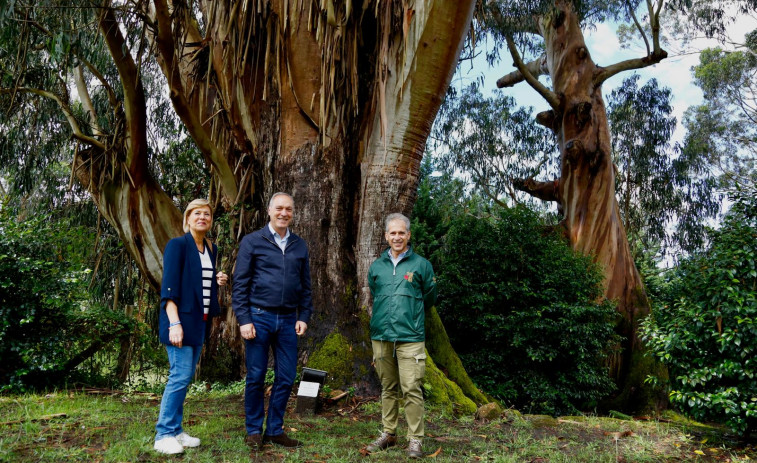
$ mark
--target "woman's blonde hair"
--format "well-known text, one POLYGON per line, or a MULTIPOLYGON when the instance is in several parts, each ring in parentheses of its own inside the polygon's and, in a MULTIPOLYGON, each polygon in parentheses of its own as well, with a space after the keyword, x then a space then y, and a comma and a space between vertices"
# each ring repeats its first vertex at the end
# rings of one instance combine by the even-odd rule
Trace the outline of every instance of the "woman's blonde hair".
POLYGON ((188 204, 186 208, 184 213, 183 224, 183 229, 185 233, 189 232, 189 227, 188 220, 189 216, 193 210, 203 207, 207 207, 210 211, 212 221, 213 210, 208 200, 204 199, 195 199, 188 204))

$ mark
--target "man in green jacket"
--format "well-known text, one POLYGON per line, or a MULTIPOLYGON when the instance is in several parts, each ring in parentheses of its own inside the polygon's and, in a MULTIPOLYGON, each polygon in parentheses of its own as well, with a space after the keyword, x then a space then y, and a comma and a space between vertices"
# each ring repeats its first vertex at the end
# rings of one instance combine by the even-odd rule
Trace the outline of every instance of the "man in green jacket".
POLYGON ((374 364, 382 386, 382 419, 383 431, 380 437, 366 447, 371 453, 397 444, 396 432, 400 397, 405 399, 405 413, 408 426, 408 440, 407 455, 414 458, 423 457, 421 440, 424 434, 424 406, 422 382, 425 371, 425 310, 430 308, 436 301, 436 282, 431 264, 424 258, 414 253, 409 245, 410 235, 410 220, 402 214, 397 213, 388 215, 385 224, 385 237, 390 247, 369 268, 368 280, 373 300, 373 308, 370 326, 374 364))

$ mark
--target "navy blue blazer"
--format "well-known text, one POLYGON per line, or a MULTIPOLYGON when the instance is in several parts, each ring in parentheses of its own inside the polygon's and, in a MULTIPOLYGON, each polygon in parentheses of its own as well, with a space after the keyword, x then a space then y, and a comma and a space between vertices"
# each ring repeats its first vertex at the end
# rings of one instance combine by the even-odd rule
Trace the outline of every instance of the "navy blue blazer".
MULTIPOLYGON (((171 239, 166 246, 163 256, 163 274, 161 288, 161 308, 159 316, 159 335, 161 343, 170 345, 168 334, 169 321, 165 308, 168 300, 172 300, 176 303, 184 334, 183 345, 202 346, 210 323, 203 320, 203 303, 202 264, 192 234, 188 233, 183 236, 171 239)), ((212 278, 209 314, 209 319, 220 314, 220 307, 218 301, 218 287, 216 278, 212 278)), ((213 243, 210 257, 213 267, 213 275, 216 273, 217 246, 213 243)))

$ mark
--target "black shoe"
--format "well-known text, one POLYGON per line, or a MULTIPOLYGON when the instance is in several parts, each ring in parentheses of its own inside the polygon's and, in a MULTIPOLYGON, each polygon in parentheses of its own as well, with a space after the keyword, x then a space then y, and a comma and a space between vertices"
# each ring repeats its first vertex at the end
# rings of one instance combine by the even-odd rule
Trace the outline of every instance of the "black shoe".
POLYGON ((282 434, 274 436, 265 435, 263 438, 263 444, 270 442, 274 444, 289 448, 301 447, 304 444, 300 441, 289 437, 283 432, 282 434))
POLYGON ((263 440, 260 434, 256 433, 257 434, 250 434, 246 436, 245 441, 246 444, 251 447, 252 450, 256 451, 263 447, 263 440))

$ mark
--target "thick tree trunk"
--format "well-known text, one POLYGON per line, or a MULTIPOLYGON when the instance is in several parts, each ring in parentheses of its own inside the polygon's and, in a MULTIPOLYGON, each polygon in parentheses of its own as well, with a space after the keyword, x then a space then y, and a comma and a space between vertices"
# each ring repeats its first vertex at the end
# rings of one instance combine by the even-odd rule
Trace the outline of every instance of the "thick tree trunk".
MULTIPOLYGON (((200 1, 201 22, 192 16, 196 12, 180 0, 155 0, 145 13, 150 19, 150 35, 160 67, 166 77, 173 105, 212 170, 211 201, 219 206, 218 213, 228 217, 228 228, 218 230, 217 238, 222 246, 221 268, 232 273, 238 240, 267 222, 266 201, 274 191, 289 191, 296 201, 293 231, 309 242, 315 313, 301 347, 303 363, 330 371, 333 385, 357 385, 361 390, 377 390, 370 369, 371 354, 368 333, 370 302, 364 287, 368 266, 382 248, 383 218, 394 211, 409 213, 416 193, 419 165, 430 128, 452 75, 471 20, 474 1, 434 0, 419 1, 303 2, 293 0, 243 1, 200 1)), ((83 151, 77 160, 79 181, 88 185, 102 213, 111 222, 155 290, 160 286, 161 251, 170 237, 180 235, 181 214, 143 167, 144 96, 137 75, 110 10, 103 15, 101 30, 116 61, 124 88, 126 133, 121 137, 123 162, 98 166, 99 147, 83 151), (114 166, 114 176, 105 167, 114 166)), ((243 343, 225 290, 226 307, 215 323, 202 365, 202 374, 218 379, 237 379, 243 370, 243 343)), ((442 330, 437 328, 428 349, 449 365, 441 364, 477 403, 485 399, 470 382, 442 330)), ((439 372, 439 384, 450 382, 439 372)))
POLYGON ((632 410, 639 406, 644 407, 657 398, 644 383, 647 374, 651 373, 652 361, 644 358, 642 345, 638 335, 639 321, 650 313, 650 306, 640 277, 632 257, 616 200, 614 170, 611 159, 611 145, 605 107, 601 92, 601 82, 597 83, 596 77, 601 70, 592 60, 586 48, 576 15, 567 3, 559 2, 551 15, 541 19, 540 31, 545 40, 547 64, 559 104, 547 121, 557 135, 561 156, 561 176, 558 182, 558 200, 563 212, 564 222, 570 242, 575 249, 585 254, 591 254, 604 270, 605 297, 617 302, 617 307, 622 319, 617 329, 624 339, 621 352, 610 360, 611 373, 622 389, 611 406, 632 410))
MULTIPOLYGON (((361 173, 357 253, 357 272, 360 291, 360 310, 371 310, 367 276, 369 265, 386 246, 384 235, 384 219, 390 212, 400 212, 409 216, 414 203, 419 179, 419 168, 428 135, 456 66, 465 35, 470 25, 475 2, 436 1, 432 2, 417 2, 414 9, 406 9, 403 15, 403 40, 398 33, 393 37, 384 35, 380 44, 379 62, 376 70, 377 92, 363 116, 360 149, 361 173)), ((433 360, 450 374, 450 379, 462 386, 469 397, 480 403, 484 398, 472 385, 465 371, 454 362, 460 362, 450 345, 445 333, 427 333, 427 346, 432 355, 449 351, 453 355, 436 355, 433 360)), ((380 24, 385 26, 390 18, 384 17, 380 24)), ((390 15, 388 8, 380 14, 390 15)))

